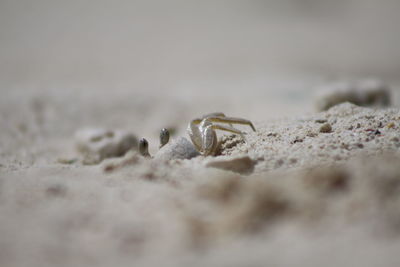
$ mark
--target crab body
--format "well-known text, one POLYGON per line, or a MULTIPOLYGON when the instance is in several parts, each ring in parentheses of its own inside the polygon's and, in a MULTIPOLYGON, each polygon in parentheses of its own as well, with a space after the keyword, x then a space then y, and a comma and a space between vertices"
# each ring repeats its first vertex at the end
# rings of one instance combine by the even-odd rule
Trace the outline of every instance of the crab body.
POLYGON ((199 155, 201 155, 199 153, 194 146, 187 138, 183 137, 178 137, 177 139, 173 140, 167 144, 162 147, 154 156, 154 159, 166 161, 174 159, 190 159, 199 155))

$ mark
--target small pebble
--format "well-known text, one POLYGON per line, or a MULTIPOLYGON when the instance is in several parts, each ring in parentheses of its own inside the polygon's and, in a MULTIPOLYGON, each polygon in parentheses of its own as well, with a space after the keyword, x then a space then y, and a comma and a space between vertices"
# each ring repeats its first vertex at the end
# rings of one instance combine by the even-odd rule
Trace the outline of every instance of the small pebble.
POLYGON ((319 131, 323 133, 330 133, 332 130, 332 128, 330 124, 328 123, 323 124, 320 128, 319 131))
POLYGON ((392 128, 396 127, 395 126, 394 122, 391 122, 387 124, 387 128, 391 129, 392 128))
POLYGON ((303 139, 301 138, 297 138, 291 142, 294 143, 292 144, 299 143, 303 142, 303 139))
POLYGON ((308 131, 306 135, 309 137, 316 137, 318 134, 311 131, 308 131))

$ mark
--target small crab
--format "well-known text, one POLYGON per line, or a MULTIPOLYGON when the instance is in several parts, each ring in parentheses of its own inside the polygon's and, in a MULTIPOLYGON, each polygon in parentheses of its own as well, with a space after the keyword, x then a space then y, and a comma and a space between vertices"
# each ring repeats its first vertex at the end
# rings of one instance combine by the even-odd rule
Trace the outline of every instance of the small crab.
MULTIPOLYGON (((226 117, 224 113, 218 112, 202 116, 202 117, 191 120, 187 128, 187 132, 192 142, 192 144, 185 138, 182 137, 172 144, 174 147, 169 149, 170 153, 177 153, 178 150, 179 158, 191 158, 195 154, 192 152, 197 152, 204 156, 213 155, 216 153, 218 146, 218 138, 215 130, 220 130, 229 132, 243 136, 245 133, 233 127, 232 124, 238 124, 247 125, 251 127, 254 132, 255 128, 251 121, 242 118, 226 117)), ((158 154, 163 150, 163 146, 167 144, 169 140, 169 132, 165 128, 160 131, 160 151, 156 154, 158 154)), ((148 149, 148 143, 146 139, 142 138, 139 142, 139 150, 142 155, 146 157, 150 156, 148 149)), ((175 155, 170 155, 171 158, 175 158, 175 155)))
POLYGON ((190 122, 188 126, 187 131, 193 143, 196 148, 201 154, 205 156, 215 154, 218 146, 218 141, 215 129, 229 132, 237 134, 243 136, 243 132, 233 127, 232 128, 232 124, 240 124, 247 125, 251 127, 254 132, 255 128, 250 120, 242 119, 243 118, 226 117, 224 113, 218 112, 205 115, 199 118, 194 119, 190 122), (225 123, 230 125, 224 125, 220 123, 225 123))

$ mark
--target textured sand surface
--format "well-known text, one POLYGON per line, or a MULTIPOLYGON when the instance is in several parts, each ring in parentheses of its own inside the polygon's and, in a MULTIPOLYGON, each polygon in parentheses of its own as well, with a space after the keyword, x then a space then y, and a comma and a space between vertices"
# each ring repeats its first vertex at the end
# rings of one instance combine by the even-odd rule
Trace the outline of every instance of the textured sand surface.
MULTIPOLYGON (((58 163, 57 159, 62 153, 63 141, 49 139, 43 140, 32 131, 45 131, 40 128, 17 129, 26 143, 10 157, 2 157, 0 188, 1 236, 1 266, 85 266, 92 264, 103 266, 116 265, 151 265, 183 266, 260 265, 347 266, 361 265, 368 266, 384 265, 391 266, 398 264, 399 235, 400 175, 399 155, 400 139, 400 111, 395 108, 381 110, 359 107, 346 103, 324 112, 287 119, 255 122, 257 132, 248 131, 245 142, 234 136, 224 135, 221 153, 225 156, 177 160, 165 163, 143 158, 134 152, 123 159, 109 159, 99 165, 85 166, 78 162, 67 164, 58 163), (227 161, 248 154, 254 166, 247 175, 207 166, 207 162, 223 159, 227 161), (130 159, 124 166, 111 170, 106 167, 126 160, 130 159), (321 130, 326 123, 331 125, 330 131, 321 130)), ((10 137, 8 145, 17 142, 10 137)))

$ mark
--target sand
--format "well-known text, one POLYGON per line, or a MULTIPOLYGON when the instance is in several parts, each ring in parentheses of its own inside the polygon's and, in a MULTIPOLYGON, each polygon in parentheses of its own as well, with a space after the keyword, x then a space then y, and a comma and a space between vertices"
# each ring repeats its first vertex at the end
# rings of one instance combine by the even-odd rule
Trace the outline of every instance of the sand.
MULTIPOLYGON (((24 93, 24 98, 13 98, 12 92, 3 107, 2 149, 0 181, 0 262, 2 266, 85 266, 89 265, 180 266, 266 266, 322 266, 395 266, 398 262, 399 239, 400 141, 400 111, 396 108, 376 109, 345 103, 334 107, 325 112, 309 112, 276 119, 254 120, 257 132, 241 127, 247 133, 244 140, 236 136, 219 135, 223 143, 217 157, 198 157, 188 160, 157 161, 144 158, 134 151, 123 158, 108 159, 97 165, 83 165, 74 147, 73 132, 90 122, 108 126, 123 126, 139 135, 141 129, 156 129, 155 122, 143 121, 143 128, 123 123, 139 120, 142 113, 127 112, 135 107, 123 102, 124 95, 120 94, 114 103, 104 101, 100 106, 92 104, 94 111, 87 107, 91 97, 68 95, 67 100, 76 100, 74 105, 59 104, 60 95, 47 94, 46 102, 42 95, 24 93), (19 104, 20 112, 15 112, 12 101, 19 104), (59 160, 77 157, 76 161, 59 160)), ((177 116, 166 120, 165 124, 176 127, 172 139, 184 133, 185 124, 177 116)), ((157 130, 149 137, 152 154, 157 151, 157 130)), ((148 116, 154 119, 154 109, 148 116)), ((160 102, 161 107, 171 100, 160 102)), ((159 105, 155 110, 162 115, 159 105)))

